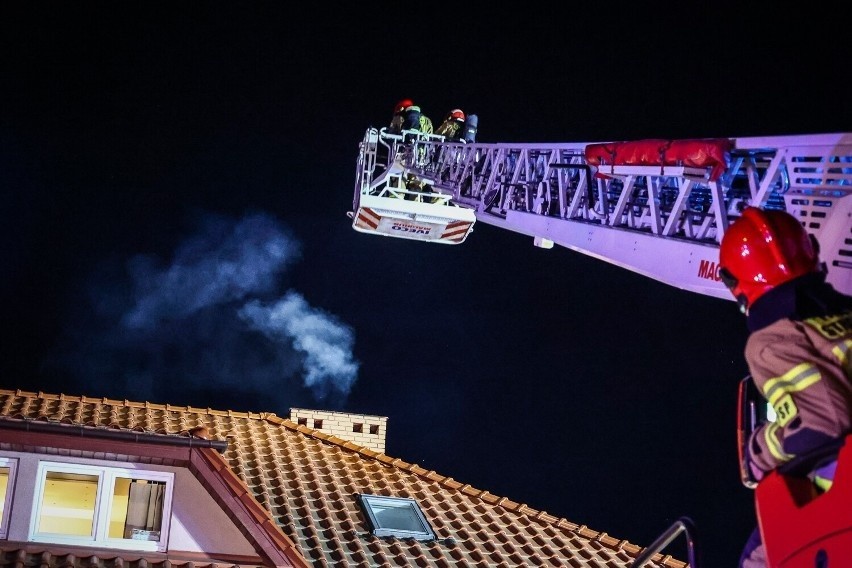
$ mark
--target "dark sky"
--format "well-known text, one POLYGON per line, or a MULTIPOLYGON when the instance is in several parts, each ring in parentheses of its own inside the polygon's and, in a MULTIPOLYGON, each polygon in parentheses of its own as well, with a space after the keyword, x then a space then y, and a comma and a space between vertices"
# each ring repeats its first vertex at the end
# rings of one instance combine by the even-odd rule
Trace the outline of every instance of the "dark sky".
POLYGON ((849 74, 848 48, 838 14, 749 13, 743 8, 696 13, 655 4, 649 13, 599 4, 555 11, 535 6, 465 12, 458 7, 415 11, 403 5, 367 11, 363 2, 345 8, 277 3, 4 3, 0 8, 0 181, 2 289, 0 387, 288 415, 290 407, 325 408, 388 416, 387 454, 644 546, 683 514, 696 521, 706 566, 733 566, 754 521, 751 492, 739 484, 735 438, 736 384, 747 373, 742 357, 746 326, 734 303, 684 292, 566 249, 538 250, 530 238, 481 224, 461 247, 357 234, 349 221, 358 144, 368 126, 385 126, 395 101, 411 96, 436 123, 453 107, 479 114, 481 142, 570 142, 649 138, 721 137, 851 131, 849 101, 840 78, 849 74))

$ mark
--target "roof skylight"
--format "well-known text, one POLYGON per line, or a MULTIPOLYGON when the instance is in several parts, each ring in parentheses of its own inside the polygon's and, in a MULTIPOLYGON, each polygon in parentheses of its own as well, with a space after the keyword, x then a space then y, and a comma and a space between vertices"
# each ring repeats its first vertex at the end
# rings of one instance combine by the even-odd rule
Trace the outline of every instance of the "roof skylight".
POLYGON ((436 537, 418 504, 414 499, 397 497, 391 497, 360 494, 360 501, 372 527, 373 534, 380 537, 394 536, 400 538, 413 538, 419 540, 434 540, 436 537))

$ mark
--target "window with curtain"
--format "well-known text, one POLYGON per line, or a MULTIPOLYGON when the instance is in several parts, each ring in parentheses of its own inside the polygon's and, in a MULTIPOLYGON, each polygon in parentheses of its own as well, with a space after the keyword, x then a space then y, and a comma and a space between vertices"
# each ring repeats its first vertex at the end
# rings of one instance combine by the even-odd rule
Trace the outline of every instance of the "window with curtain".
POLYGON ((52 462, 40 462, 29 538, 35 541, 74 544, 89 543, 115 548, 158 551, 165 551, 174 477, 172 473, 52 462))
POLYGON ((138 537, 144 534, 159 534, 161 528, 163 504, 163 499, 165 487, 165 483, 151 482, 144 480, 132 480, 129 485, 129 494, 127 512, 125 523, 124 538, 133 538, 135 534, 138 537))

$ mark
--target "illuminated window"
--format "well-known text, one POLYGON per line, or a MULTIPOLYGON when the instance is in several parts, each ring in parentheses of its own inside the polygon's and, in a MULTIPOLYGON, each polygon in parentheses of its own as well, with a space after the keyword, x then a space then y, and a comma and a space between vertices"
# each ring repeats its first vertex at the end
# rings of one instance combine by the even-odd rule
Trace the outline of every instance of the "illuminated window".
POLYGON ((14 482, 17 463, 17 460, 13 459, 0 457, 0 538, 6 538, 8 530, 9 516, 11 507, 12 489, 14 482))
POLYGON ((408 498, 388 497, 363 494, 359 496, 362 505, 372 527, 372 533, 377 536, 382 537, 392 536, 400 538, 413 538, 419 540, 435 540, 435 535, 416 501, 408 498))
POLYGON ((30 541, 76 544, 95 544, 113 548, 155 551, 165 551, 174 477, 172 473, 129 469, 41 462, 38 469, 36 495, 30 529, 30 541))

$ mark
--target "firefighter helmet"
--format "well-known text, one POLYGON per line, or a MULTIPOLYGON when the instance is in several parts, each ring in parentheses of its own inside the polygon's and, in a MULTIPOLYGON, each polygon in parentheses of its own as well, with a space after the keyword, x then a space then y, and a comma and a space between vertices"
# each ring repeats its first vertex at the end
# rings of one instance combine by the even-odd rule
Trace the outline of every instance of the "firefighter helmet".
POLYGON ((807 273, 820 271, 818 243, 794 216, 784 211, 776 210, 764 210, 754 207, 745 207, 739 220, 734 221, 725 233, 720 244, 720 276, 737 300, 744 314, 756 300, 775 287, 807 273))
POLYGON ((410 99, 402 99, 395 105, 394 110, 394 114, 399 114, 403 112, 407 107, 414 105, 413 101, 410 99))
POLYGON ((455 109, 450 112, 450 118, 454 120, 463 121, 465 120, 465 116, 464 112, 460 109, 455 109))

